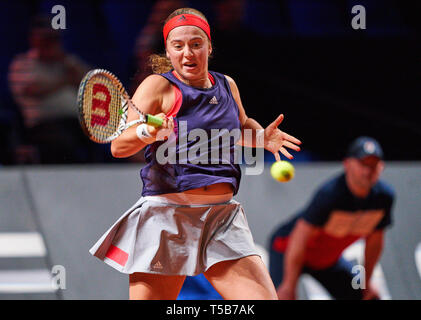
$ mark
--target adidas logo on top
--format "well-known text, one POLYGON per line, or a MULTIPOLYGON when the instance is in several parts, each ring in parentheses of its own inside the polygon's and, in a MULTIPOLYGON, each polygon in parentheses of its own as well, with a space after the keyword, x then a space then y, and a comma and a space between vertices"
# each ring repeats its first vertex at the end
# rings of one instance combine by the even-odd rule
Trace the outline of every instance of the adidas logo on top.
POLYGON ((214 97, 208 102, 211 104, 218 104, 218 102, 216 96, 212 96, 214 97))
POLYGON ((153 266, 153 268, 158 269, 162 269, 163 267, 161 263, 160 262, 159 260, 158 262, 156 262, 153 266))

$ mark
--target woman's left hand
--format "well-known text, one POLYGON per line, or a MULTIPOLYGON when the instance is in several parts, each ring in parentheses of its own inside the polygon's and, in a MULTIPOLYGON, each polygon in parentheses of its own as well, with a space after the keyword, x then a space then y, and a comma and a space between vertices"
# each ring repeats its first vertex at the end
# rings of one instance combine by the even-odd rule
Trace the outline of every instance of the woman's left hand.
POLYGON ((281 115, 264 130, 264 148, 269 151, 273 153, 277 161, 281 160, 279 153, 280 152, 289 159, 293 159, 293 156, 285 148, 289 148, 295 151, 300 151, 300 147, 301 141, 294 137, 278 129, 278 127, 285 117, 282 113, 281 115))

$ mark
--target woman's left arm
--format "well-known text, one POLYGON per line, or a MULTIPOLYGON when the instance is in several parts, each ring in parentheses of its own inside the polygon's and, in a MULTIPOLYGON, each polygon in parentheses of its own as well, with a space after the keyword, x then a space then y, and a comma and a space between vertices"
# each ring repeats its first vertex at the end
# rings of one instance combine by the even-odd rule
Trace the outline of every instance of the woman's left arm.
POLYGON ((295 151, 300 151, 300 147, 301 141, 294 137, 278 129, 278 127, 285 117, 282 113, 274 122, 264 129, 256 120, 248 117, 242 104, 238 88, 234 80, 230 76, 225 76, 227 79, 231 89, 232 94, 239 108, 239 119, 241 124, 242 136, 238 143, 239 144, 248 147, 263 147, 274 154, 276 160, 279 161, 280 157, 279 152, 289 159, 293 159, 293 156, 285 148, 289 148, 295 151))

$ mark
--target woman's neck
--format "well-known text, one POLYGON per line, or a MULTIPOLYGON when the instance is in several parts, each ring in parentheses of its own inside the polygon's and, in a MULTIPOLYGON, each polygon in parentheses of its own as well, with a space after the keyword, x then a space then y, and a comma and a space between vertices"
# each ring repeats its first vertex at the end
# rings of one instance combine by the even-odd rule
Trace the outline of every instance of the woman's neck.
POLYGON ((185 79, 183 78, 174 70, 174 73, 177 78, 184 83, 190 86, 200 88, 210 88, 212 87, 212 83, 210 80, 207 71, 205 76, 198 79, 192 80, 185 79))

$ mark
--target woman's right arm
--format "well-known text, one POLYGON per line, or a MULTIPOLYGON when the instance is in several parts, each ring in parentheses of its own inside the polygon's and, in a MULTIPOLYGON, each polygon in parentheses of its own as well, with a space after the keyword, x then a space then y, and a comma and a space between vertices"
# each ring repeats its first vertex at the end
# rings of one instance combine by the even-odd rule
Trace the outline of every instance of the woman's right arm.
MULTIPOLYGON (((167 120, 165 116, 173 102, 174 98, 173 94, 173 90, 170 82, 163 77, 158 75, 150 75, 140 84, 132 98, 132 102, 136 105, 139 110, 147 114, 155 115, 165 120, 160 130, 173 127, 172 120, 167 120)), ((134 125, 123 132, 119 137, 112 141, 111 146, 111 152, 114 157, 119 158, 123 158, 131 156, 135 154, 141 150, 148 144, 141 140, 140 140, 136 133, 136 129, 138 125, 134 125)), ((139 118, 138 114, 130 106, 128 109, 128 117, 127 122, 135 120, 139 118)), ((157 135, 158 129, 148 125, 148 132, 154 137, 157 135)))

